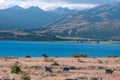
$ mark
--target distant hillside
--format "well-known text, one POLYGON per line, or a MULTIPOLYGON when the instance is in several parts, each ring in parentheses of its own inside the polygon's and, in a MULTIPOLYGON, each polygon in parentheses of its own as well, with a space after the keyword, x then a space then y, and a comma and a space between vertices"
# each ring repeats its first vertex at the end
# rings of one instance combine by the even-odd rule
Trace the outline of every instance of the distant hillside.
POLYGON ((63 13, 60 13, 57 11, 58 9, 51 11, 45 11, 37 7, 31 7, 27 9, 22 8, 18 6, 13 6, 15 7, 7 8, 9 9, 0 10, 0 29, 16 29, 16 28, 20 29, 23 28, 21 29, 28 28, 39 28, 44 26, 53 22, 57 19, 66 14, 68 14, 73 11, 65 8, 61 8, 63 13), (66 12, 66 10, 68 11, 70 12, 66 12))
POLYGON ((75 36, 85 38, 103 39, 115 39, 120 40, 120 3, 111 3, 113 4, 109 4, 96 7, 91 9, 87 9, 82 11, 79 11, 75 13, 69 15, 58 20, 51 25, 50 26, 50 27, 43 31, 42 32, 50 34, 58 35, 63 36, 75 36))

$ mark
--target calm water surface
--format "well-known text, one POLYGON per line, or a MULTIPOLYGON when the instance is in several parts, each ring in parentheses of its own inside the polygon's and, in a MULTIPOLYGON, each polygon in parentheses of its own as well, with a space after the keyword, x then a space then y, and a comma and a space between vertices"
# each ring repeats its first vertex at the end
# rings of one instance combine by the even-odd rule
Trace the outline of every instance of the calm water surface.
POLYGON ((77 53, 86 53, 88 56, 101 57, 109 55, 113 55, 120 56, 120 44, 87 44, 89 43, 84 44, 80 43, 64 42, 27 42, 11 41, 0 41, 0 56, 12 56, 23 57, 27 55, 29 55, 35 57, 40 57, 41 55, 41 54, 45 53, 49 56, 67 57, 71 57, 72 54, 77 53))

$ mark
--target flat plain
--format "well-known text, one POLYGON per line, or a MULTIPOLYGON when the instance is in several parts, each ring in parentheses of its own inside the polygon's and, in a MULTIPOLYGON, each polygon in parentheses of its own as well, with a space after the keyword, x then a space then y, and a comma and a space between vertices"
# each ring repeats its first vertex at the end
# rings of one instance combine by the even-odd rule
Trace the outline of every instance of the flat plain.
POLYGON ((24 74, 28 74, 30 76, 31 80, 57 80, 76 79, 83 80, 78 78, 83 78, 83 77, 89 80, 94 77, 98 77, 103 79, 101 80, 120 80, 120 58, 10 58, 0 58, 0 78, 10 78, 18 80, 20 80, 20 77, 24 74), (20 67, 21 71, 19 74, 15 74, 11 73, 11 67, 12 65, 16 65, 20 67), (111 74, 105 74, 105 70, 107 69, 111 69, 114 68, 114 72, 111 74), (73 67, 76 69, 71 69, 67 71, 63 71, 63 67, 64 68, 66 67, 73 67), (52 71, 53 72, 45 71, 45 66, 49 67, 52 71), (54 63, 56 63, 59 65, 54 65, 54 63))

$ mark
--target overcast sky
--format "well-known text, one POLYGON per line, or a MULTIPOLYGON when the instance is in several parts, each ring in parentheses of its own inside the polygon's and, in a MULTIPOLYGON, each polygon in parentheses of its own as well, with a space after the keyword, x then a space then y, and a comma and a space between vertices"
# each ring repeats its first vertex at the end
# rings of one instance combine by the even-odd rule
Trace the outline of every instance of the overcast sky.
POLYGON ((120 0, 0 0, 0 9, 2 9, 10 7, 17 5, 21 6, 22 7, 27 8, 31 6, 37 6, 45 10, 49 10, 54 9, 58 7, 67 7, 71 9, 83 9, 90 8, 94 7, 98 5, 110 3, 115 2, 120 2, 120 0))

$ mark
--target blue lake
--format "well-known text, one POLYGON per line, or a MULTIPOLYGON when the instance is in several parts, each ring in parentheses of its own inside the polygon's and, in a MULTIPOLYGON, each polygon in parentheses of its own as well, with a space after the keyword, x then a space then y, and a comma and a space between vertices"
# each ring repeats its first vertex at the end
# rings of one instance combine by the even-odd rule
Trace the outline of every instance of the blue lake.
POLYGON ((109 55, 113 55, 120 56, 120 44, 96 44, 80 43, 64 42, 28 42, 12 41, 0 41, 0 56, 12 56, 23 57, 27 55, 29 55, 33 57, 39 57, 44 53, 45 53, 49 56, 53 56, 54 58, 54 56, 63 57, 71 57, 72 54, 77 53, 84 53, 91 57, 93 56, 96 57, 103 57, 109 55))

